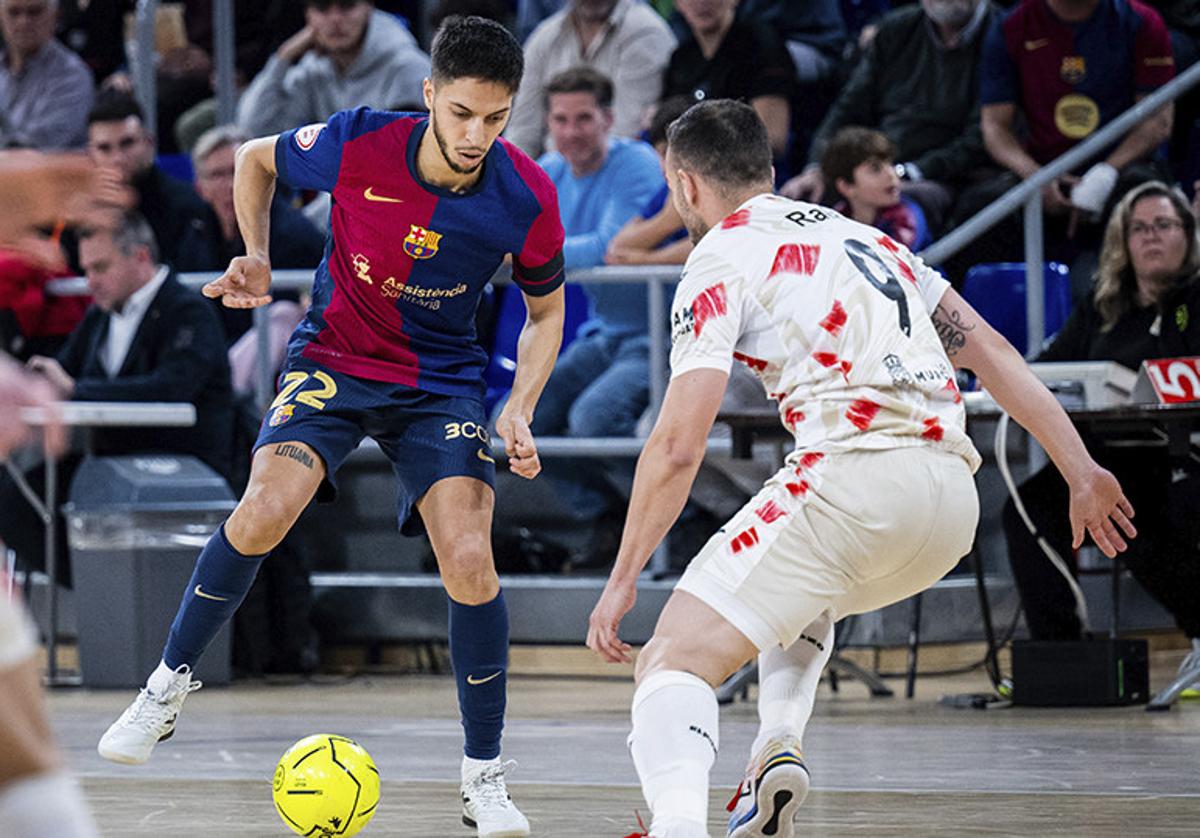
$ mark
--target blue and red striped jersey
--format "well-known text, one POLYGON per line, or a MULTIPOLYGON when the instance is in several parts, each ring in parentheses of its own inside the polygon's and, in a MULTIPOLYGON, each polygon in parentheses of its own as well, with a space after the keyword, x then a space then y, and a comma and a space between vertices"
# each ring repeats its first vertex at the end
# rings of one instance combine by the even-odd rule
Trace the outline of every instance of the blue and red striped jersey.
POLYGON ((330 191, 332 198, 329 241, 315 277, 310 309, 289 343, 289 357, 304 357, 343 373, 448 395, 479 397, 486 354, 475 340, 474 318, 480 294, 506 255, 512 254, 514 280, 524 293, 540 297, 563 284, 563 233, 554 186, 538 166, 520 150, 499 138, 486 155, 481 178, 471 190, 460 194, 423 182, 416 169, 417 149, 429 124, 427 116, 359 108, 334 114, 327 123, 305 126, 281 134, 274 149, 278 179, 296 188, 330 191))
POLYGON ((1158 11, 1136 0, 1101 0, 1088 20, 1072 24, 1059 19, 1044 0, 1025 0, 995 24, 985 39, 981 61, 981 105, 1011 103, 1018 106, 1029 128, 1028 152, 1043 165, 1063 153, 1134 104, 1137 95, 1147 93, 1171 80, 1175 72, 1169 33, 1158 11))

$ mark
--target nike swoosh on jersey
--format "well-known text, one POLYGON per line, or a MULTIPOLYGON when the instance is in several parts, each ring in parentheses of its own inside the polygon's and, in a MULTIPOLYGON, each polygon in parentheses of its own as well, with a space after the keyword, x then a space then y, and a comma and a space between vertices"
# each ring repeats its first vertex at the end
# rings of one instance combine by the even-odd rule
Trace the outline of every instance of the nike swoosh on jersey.
POLYGON ((1026 40, 1024 44, 1026 51, 1034 51, 1049 44, 1049 39, 1038 39, 1034 40, 1026 40))
POLYGON ((226 597, 220 597, 203 592, 200 584, 197 584, 194 589, 194 594, 198 597, 219 602, 226 602, 230 600, 226 597))
POLYGON ((396 198, 373 194, 373 187, 367 187, 364 191, 364 197, 369 201, 393 203, 403 203, 403 199, 396 198))
POLYGON ((471 685, 480 685, 488 682, 498 677, 502 674, 502 671, 498 671, 484 678, 477 678, 472 675, 468 675, 467 679, 467 683, 471 685))
POLYGON ((477 449, 477 456, 482 460, 491 463, 495 462, 494 458, 489 455, 482 449, 477 449))

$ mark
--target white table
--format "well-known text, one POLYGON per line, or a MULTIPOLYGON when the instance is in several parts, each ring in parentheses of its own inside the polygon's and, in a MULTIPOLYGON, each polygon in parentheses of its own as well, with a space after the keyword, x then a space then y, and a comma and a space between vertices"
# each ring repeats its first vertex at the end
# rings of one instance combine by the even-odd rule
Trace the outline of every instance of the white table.
MULTIPOLYGON (((190 403, 144 402, 62 402, 54 406, 63 427, 190 427, 196 424, 196 408, 190 403)), ((47 454, 45 460, 45 498, 39 498, 20 472, 9 460, 5 460, 5 467, 41 519, 45 528, 45 567, 50 581, 48 594, 47 683, 52 686, 79 682, 73 677, 65 678, 60 675, 57 662, 58 619, 56 520, 58 511, 57 482, 57 456, 47 454)), ((22 409, 22 417, 28 424, 40 426, 47 423, 47 410, 40 408, 22 409)))

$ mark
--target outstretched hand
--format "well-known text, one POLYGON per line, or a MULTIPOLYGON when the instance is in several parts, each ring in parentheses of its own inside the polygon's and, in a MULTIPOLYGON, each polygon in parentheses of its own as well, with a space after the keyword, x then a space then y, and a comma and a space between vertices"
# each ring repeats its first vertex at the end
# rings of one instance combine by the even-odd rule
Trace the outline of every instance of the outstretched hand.
POLYGON ((1083 542, 1085 532, 1090 535, 1101 551, 1111 559, 1128 548, 1126 538, 1132 539, 1138 534, 1131 520, 1134 516, 1134 509, 1125 497, 1118 481, 1111 473, 1097 465, 1084 479, 1070 485, 1070 519, 1073 537, 1072 546, 1076 550, 1083 542))
POLYGON ((540 472, 541 468, 535 442, 527 421, 514 413, 510 413, 507 406, 496 420, 496 433, 503 439, 510 470, 522 477, 532 480, 540 472))
POLYGON ((631 659, 631 647, 619 638, 618 633, 621 620, 634 606, 637 596, 636 584, 624 584, 615 582, 610 579, 590 616, 587 640, 587 646, 598 653, 606 661, 612 663, 628 663, 631 659))
POLYGON ((202 293, 207 297, 221 300, 225 307, 242 309, 255 308, 271 303, 272 298, 268 293, 270 285, 271 271, 269 262, 257 256, 242 256, 232 259, 228 268, 219 278, 203 286, 202 293))

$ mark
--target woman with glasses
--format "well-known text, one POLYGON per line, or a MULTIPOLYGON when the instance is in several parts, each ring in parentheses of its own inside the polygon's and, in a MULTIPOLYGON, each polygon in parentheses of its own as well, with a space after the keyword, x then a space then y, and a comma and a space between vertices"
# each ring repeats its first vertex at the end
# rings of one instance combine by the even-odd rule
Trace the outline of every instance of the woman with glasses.
MULTIPOLYGON (((1114 361, 1136 370, 1145 359, 1200 355, 1200 245, 1196 220, 1183 195, 1160 181, 1150 181, 1130 191, 1117 205, 1106 228, 1093 295, 1081 302, 1038 361, 1114 361)), ((1194 511, 1200 498, 1200 474, 1172 475, 1165 448, 1160 446, 1093 447, 1097 460, 1117 476, 1138 514, 1138 537, 1122 558, 1137 580, 1169 611, 1194 645, 1182 668, 1200 670, 1200 529, 1194 511)), ((1003 520, 1010 559, 1032 638, 1041 640, 1078 639, 1082 632, 1069 588, 1030 535, 1010 500, 1005 506, 1003 520)), ((1021 497, 1040 534, 1073 567, 1069 523, 1064 513, 1068 489, 1055 469, 1047 466, 1020 486, 1021 497)))

